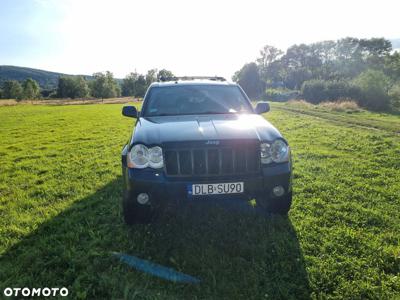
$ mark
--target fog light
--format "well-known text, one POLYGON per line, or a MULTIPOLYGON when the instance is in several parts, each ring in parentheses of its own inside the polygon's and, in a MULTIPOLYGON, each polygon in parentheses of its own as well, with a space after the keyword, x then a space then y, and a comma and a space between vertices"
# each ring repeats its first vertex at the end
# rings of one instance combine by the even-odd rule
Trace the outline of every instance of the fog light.
POLYGON ((138 203, 143 205, 148 203, 149 201, 149 195, 146 193, 140 193, 139 195, 138 193, 137 200, 138 203))
POLYGON ((283 195, 285 191, 283 187, 279 185, 280 186, 277 186, 273 188, 273 192, 275 196, 279 196, 278 197, 283 195))

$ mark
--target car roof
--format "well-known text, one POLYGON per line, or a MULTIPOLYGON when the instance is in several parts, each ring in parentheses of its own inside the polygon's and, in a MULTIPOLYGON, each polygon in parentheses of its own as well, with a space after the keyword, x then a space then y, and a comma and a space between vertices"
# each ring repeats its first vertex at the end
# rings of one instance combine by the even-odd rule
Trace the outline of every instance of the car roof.
POLYGON ((185 80, 181 80, 177 79, 179 80, 166 81, 162 82, 156 82, 152 83, 150 87, 166 87, 170 86, 189 85, 208 85, 229 86, 235 86, 238 84, 232 82, 216 80, 205 79, 185 80))

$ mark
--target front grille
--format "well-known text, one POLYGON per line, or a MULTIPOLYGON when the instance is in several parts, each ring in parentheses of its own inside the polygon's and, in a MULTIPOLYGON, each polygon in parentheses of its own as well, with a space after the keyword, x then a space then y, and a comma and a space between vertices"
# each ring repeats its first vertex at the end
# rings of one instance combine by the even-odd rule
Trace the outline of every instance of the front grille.
POLYGON ((234 174, 253 174, 260 171, 260 150, 258 144, 245 144, 240 146, 228 147, 217 147, 186 149, 167 149, 164 151, 165 169, 167 176, 212 176, 234 174))

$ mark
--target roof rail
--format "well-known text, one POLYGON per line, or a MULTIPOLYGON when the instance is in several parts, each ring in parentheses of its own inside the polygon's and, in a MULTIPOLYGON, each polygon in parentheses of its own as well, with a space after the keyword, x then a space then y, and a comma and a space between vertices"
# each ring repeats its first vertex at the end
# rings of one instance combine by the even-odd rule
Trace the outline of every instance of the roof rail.
POLYGON ((177 76, 167 77, 161 76, 159 79, 159 81, 163 82, 168 81, 179 81, 201 79, 211 80, 216 81, 225 81, 227 80, 223 77, 215 76, 191 76, 175 77, 177 76))

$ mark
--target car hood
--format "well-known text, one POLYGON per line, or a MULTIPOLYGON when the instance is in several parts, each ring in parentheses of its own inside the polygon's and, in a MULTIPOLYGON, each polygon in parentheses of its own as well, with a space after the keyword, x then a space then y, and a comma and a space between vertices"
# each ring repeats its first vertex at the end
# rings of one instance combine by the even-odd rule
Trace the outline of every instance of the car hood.
POLYGON ((134 135, 132 137, 131 144, 136 143, 142 143, 148 145, 161 145, 172 142, 191 142, 235 140, 241 139, 265 141, 271 141, 279 137, 282 137, 278 130, 260 115, 253 114, 239 115, 227 114, 225 115, 193 115, 179 116, 143 117, 139 118, 136 124, 134 135))

